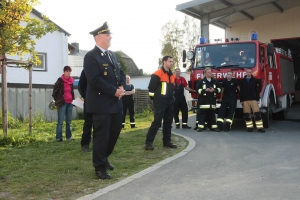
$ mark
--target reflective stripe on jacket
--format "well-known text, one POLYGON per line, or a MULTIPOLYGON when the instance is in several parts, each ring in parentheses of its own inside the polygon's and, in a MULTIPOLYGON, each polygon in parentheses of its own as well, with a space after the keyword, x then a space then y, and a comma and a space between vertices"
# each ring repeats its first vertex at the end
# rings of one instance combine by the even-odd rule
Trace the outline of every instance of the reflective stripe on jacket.
POLYGON ((152 74, 151 77, 148 88, 149 90, 149 94, 150 98, 156 98, 169 99, 173 99, 174 97, 173 98, 174 88, 173 90, 175 77, 171 71, 172 70, 166 71, 163 67, 159 69, 152 74))

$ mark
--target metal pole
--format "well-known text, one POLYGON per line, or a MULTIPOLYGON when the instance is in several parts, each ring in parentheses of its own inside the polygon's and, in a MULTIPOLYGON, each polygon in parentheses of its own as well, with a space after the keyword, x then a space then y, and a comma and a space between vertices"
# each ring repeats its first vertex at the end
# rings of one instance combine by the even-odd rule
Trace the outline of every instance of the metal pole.
POLYGON ((6 59, 4 56, 1 62, 2 68, 2 117, 3 131, 4 137, 7 137, 8 128, 7 113, 7 78, 6 73, 7 75, 6 64, 6 59))
POLYGON ((29 64, 29 134, 32 134, 32 64, 29 64))

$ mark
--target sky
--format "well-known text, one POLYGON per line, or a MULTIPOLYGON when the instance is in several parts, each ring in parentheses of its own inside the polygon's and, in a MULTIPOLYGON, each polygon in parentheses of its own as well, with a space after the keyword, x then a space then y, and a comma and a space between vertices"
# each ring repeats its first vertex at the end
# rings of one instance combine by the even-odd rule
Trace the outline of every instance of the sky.
MULTIPOLYGON (((121 50, 133 59, 139 69, 143 69, 144 73, 153 73, 158 67, 158 59, 161 58, 161 47, 162 33, 161 29, 167 22, 176 20, 183 21, 185 14, 176 10, 176 5, 188 2, 188 0, 99 0, 39 0, 40 4, 35 7, 35 9, 49 17, 51 21, 55 23, 66 31, 72 35, 68 39, 69 43, 78 42, 80 50, 91 50, 96 45, 93 37, 88 33, 103 25, 106 20, 108 22, 112 35, 110 50, 115 51, 121 50)), ((210 32, 221 33, 222 31, 214 29, 210 32)))

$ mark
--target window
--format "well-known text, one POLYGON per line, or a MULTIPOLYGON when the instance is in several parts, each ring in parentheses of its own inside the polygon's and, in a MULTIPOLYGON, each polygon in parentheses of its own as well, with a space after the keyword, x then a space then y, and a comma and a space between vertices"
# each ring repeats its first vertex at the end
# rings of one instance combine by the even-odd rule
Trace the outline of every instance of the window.
POLYGON ((46 53, 38 53, 37 56, 40 60, 41 62, 41 64, 37 66, 35 65, 33 65, 33 70, 38 71, 45 71, 47 70, 46 66, 47 67, 46 57, 46 53))

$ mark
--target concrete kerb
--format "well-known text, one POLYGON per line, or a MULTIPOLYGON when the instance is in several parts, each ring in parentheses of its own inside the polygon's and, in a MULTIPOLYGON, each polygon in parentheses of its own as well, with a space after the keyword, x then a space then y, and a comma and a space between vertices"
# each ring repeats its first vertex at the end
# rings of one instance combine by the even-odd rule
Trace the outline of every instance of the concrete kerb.
POLYGON ((187 147, 184 150, 177 154, 158 163, 138 173, 124 179, 119 182, 116 183, 102 189, 101 189, 94 193, 78 198, 78 200, 91 200, 96 198, 111 191, 120 187, 128 183, 145 175, 153 171, 154 171, 164 165, 167 164, 176 159, 183 156, 190 151, 195 147, 195 141, 192 139, 186 136, 173 132, 172 133, 172 134, 180 136, 186 139, 189 143, 187 147))

